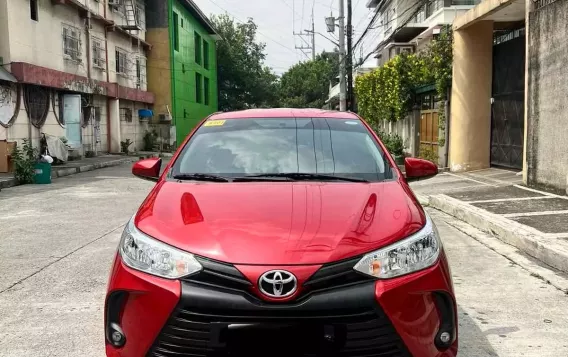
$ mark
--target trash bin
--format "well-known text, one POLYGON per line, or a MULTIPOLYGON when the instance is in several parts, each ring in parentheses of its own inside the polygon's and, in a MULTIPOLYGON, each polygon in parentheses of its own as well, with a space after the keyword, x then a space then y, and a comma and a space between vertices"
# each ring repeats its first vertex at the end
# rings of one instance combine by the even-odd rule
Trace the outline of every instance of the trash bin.
POLYGON ((34 183, 37 184, 50 184, 51 182, 51 164, 44 162, 40 162, 35 164, 35 168, 34 183))

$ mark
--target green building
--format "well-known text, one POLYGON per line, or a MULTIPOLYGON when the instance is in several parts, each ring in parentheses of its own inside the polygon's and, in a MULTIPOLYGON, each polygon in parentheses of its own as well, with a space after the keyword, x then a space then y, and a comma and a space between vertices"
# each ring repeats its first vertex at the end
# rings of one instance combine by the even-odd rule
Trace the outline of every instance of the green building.
POLYGON ((155 94, 154 113, 157 121, 166 122, 170 120, 175 129, 178 146, 197 124, 208 115, 217 111, 218 105, 216 48, 215 42, 218 38, 210 21, 191 0, 146 0, 146 41, 153 45, 147 60, 148 90, 155 94))

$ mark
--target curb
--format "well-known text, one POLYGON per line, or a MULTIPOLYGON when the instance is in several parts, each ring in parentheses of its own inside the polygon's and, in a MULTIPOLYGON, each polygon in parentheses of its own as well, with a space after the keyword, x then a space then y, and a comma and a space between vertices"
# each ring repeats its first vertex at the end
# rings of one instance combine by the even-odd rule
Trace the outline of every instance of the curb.
MULTIPOLYGON (((65 168, 57 169, 57 167, 52 167, 52 179, 54 179, 74 175, 80 173, 86 172, 109 167, 112 167, 137 161, 137 157, 125 157, 125 158, 90 164, 86 164, 78 167, 70 168, 65 168)), ((0 189, 14 187, 19 185, 13 177, 11 179, 0 181, 0 189)))
POLYGON ((548 238, 542 233, 529 227, 520 224, 516 222, 488 212, 472 206, 468 204, 445 195, 444 194, 430 196, 428 200, 428 205, 467 223, 480 230, 489 234, 531 256, 550 266, 563 272, 568 273, 568 250, 566 246, 563 246, 555 242, 555 238, 548 238))

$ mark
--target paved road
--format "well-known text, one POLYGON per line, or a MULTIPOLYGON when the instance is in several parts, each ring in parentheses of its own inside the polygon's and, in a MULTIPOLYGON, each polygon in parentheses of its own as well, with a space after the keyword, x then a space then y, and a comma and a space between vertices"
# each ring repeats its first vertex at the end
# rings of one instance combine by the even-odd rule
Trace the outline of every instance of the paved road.
MULTIPOLYGON (((0 357, 71 356, 103 357, 103 301, 110 264, 118 242, 123 225, 141 203, 152 184, 132 177, 126 165, 87 173, 57 180, 50 186, 25 186, 2 190, 0 194, 0 357)), ((451 262, 459 304, 460 330, 460 357, 502 356, 507 357, 532 356, 568 356, 568 296, 484 245, 455 229, 453 218, 431 210, 442 236, 451 262)))

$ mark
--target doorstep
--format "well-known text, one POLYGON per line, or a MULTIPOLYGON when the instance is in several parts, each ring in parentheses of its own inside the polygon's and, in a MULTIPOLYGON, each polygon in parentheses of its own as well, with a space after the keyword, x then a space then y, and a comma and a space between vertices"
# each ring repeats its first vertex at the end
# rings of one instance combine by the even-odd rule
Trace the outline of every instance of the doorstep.
MULTIPOLYGON (((61 165, 52 166, 52 179, 73 175, 79 173, 91 171, 103 168, 116 166, 136 161, 139 158, 134 156, 114 155, 103 155, 92 158, 86 158, 74 161, 69 161, 61 165)), ((0 174, 0 189, 12 187, 18 185, 17 181, 14 178, 12 173, 8 174, 0 174)))
POLYGON ((528 188, 518 183, 521 178, 513 172, 495 169, 490 169, 480 172, 459 174, 451 173, 441 174, 430 180, 420 181, 410 184, 420 202, 457 218, 480 230, 485 232, 516 248, 521 252, 532 257, 549 266, 563 272, 568 273, 568 197, 553 194, 528 188))

